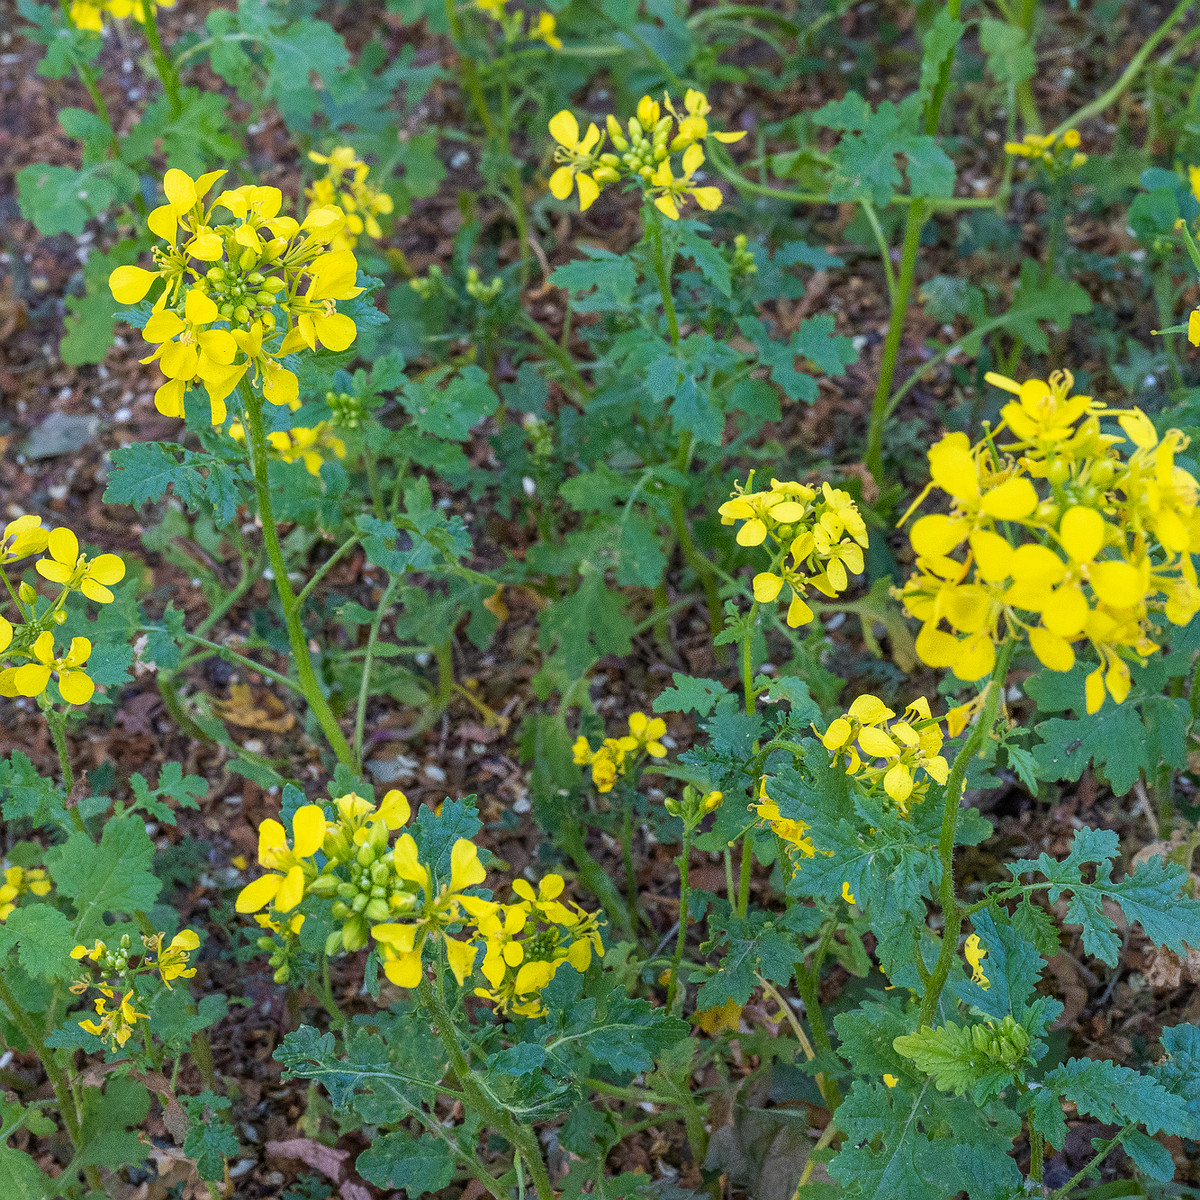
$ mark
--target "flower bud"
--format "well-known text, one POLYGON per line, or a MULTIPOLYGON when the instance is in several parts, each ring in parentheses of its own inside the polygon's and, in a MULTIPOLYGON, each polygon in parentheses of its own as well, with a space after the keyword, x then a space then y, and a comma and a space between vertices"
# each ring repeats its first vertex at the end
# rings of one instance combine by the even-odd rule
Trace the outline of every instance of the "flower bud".
POLYGON ((598 184, 604 184, 615 183, 619 181, 620 175, 618 171, 615 167, 607 166, 599 166, 593 172, 593 177, 598 184))
POLYGON ((324 949, 326 956, 332 957, 340 953, 343 946, 343 934, 341 929, 337 929, 330 933, 326 940, 324 949))
POLYGON ((65 609, 58 609, 53 614, 52 618, 55 624, 59 626, 64 625, 68 617, 68 615, 65 609))
POLYGON ((26 604, 33 604, 36 600, 37 596, 37 592, 35 587, 27 582, 23 581, 19 584, 18 593, 21 601, 26 604))
POLYGON ((286 983, 290 976, 290 967, 285 963, 274 972, 273 977, 274 982, 281 984, 286 983))
POLYGON ((361 916, 356 915, 342 927, 342 940, 347 952, 353 953, 363 948, 367 943, 369 932, 366 920, 361 916))
POLYGON ((366 906, 363 914, 368 922, 381 923, 389 920, 391 913, 388 903, 384 898, 373 897, 366 906))
POLYGON ((613 114, 609 114, 606 119, 606 125, 611 142, 618 151, 624 151, 628 149, 628 142, 619 123, 613 114))
POLYGON ((309 888, 312 894, 324 899, 328 899, 339 893, 341 882, 336 876, 330 873, 325 873, 318 876, 312 883, 309 888))

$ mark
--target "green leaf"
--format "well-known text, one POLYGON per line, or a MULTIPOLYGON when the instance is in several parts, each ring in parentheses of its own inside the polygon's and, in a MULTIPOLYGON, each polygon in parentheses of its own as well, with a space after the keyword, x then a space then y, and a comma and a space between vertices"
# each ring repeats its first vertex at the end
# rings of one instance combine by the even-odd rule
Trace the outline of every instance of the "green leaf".
POLYGON ((940 8, 932 24, 924 35, 919 87, 923 105, 927 104, 939 79, 945 61, 954 51, 965 30, 965 24, 952 15, 949 7, 940 8))
POLYGON ((132 199, 137 189, 137 176, 128 166, 115 160, 100 162, 80 170, 47 164, 32 164, 17 172, 18 200, 22 216, 31 221, 44 237, 66 232, 76 237, 82 233, 87 222, 117 203, 132 199))
POLYGON ((1157 1083, 1183 1100, 1194 1122, 1194 1132, 1188 1135, 1194 1139, 1200 1138, 1200 1027, 1194 1024, 1180 1024, 1164 1030, 1160 1038, 1165 1054, 1163 1061, 1151 1067, 1148 1072, 1157 1083))
POLYGON ((680 251, 693 259, 704 277, 711 284, 724 296, 728 297, 732 295, 732 286, 729 264, 716 247, 705 238, 686 226, 696 224, 688 221, 680 231, 680 251))
POLYGON ((895 1088, 861 1080, 856 1082, 838 1110, 838 1126, 847 1136, 842 1148, 829 1164, 828 1171, 843 1187, 845 1197, 865 1200, 922 1200, 953 1195, 967 1186, 971 1160, 987 1161, 986 1173, 995 1187, 1015 1189, 1021 1182, 1021 1173, 1009 1155, 1014 1137, 1021 1131, 1017 1115, 993 1102, 979 1107, 968 1099, 943 1096, 936 1091, 930 1079, 914 1088, 903 1079, 895 1088))
POLYGON ((987 58, 987 70, 998 83, 1020 83, 1033 77, 1037 69, 1036 54, 1030 37, 1018 27, 1005 21, 988 18, 979 20, 979 36, 980 46, 987 58))
POLYGON ((497 409, 499 398, 488 385, 486 373, 478 366, 470 365, 449 379, 444 387, 438 386, 445 376, 444 372, 436 373, 423 381, 410 381, 398 398, 421 432, 451 441, 466 442, 472 429, 497 409))
POLYGON ((203 503, 219 525, 227 525, 236 517, 239 500, 238 484, 243 469, 212 455, 186 450, 173 443, 135 442, 112 451, 113 469, 109 474, 104 499, 106 503, 125 504, 138 508, 160 499, 171 486, 176 496, 193 512, 203 503))
POLYGON ((565 670, 571 678, 581 678, 596 660, 607 654, 623 656, 630 652, 634 627, 621 596, 606 586, 602 571, 583 563, 579 587, 574 592, 547 607, 542 613, 539 626, 539 642, 544 650, 556 649, 563 660, 565 670))
POLYGON ((1081 720, 1051 718, 1036 725, 1034 730, 1042 740, 1031 750, 1039 778, 1055 781, 1079 779, 1085 767, 1092 761, 1103 773, 1117 796, 1126 794, 1151 765, 1147 753, 1145 732, 1135 704, 1116 704, 1109 701, 1097 712, 1081 720))
POLYGON ((5 1143, 0 1143, 0 1194, 7 1200, 45 1200, 53 1191, 57 1194, 55 1184, 38 1167, 30 1155, 9 1146, 5 1143))
POLYGON ((140 1083, 126 1076, 110 1076, 102 1094, 98 1088, 87 1088, 84 1093, 84 1113, 81 1132, 81 1150, 71 1165, 77 1169, 92 1164, 114 1170, 122 1166, 144 1162, 148 1150, 136 1131, 144 1122, 149 1111, 151 1100, 149 1091, 140 1083))
POLYGON ((1144 1126, 1150 1134, 1161 1132, 1186 1136, 1194 1127, 1194 1120, 1185 1101, 1165 1088, 1150 1076, 1105 1060, 1072 1059, 1044 1074, 1042 1084, 1050 1092, 1073 1104, 1081 1115, 1095 1117, 1103 1123, 1119 1125, 1133 1123, 1144 1126))
POLYGON ((1169 1149, 1160 1142, 1136 1130, 1131 1130, 1121 1134, 1121 1145, 1140 1172, 1157 1181, 1166 1183, 1175 1180, 1176 1166, 1169 1149))
POLYGON ((140 772, 133 774, 130 779, 135 805, 145 810, 153 819, 172 826, 176 825, 175 809, 163 800, 173 800, 177 807, 195 809, 199 807, 198 801, 206 796, 208 791, 207 781, 201 776, 189 775, 184 777, 182 767, 177 762, 167 762, 161 770, 157 784, 152 790, 140 772))
POLYGON ((19 749, 0 762, 0 789, 5 795, 0 811, 6 821, 26 820, 35 826, 45 825, 65 813, 59 789, 49 780, 41 776, 27 755, 19 749))
POLYGON ((20 966, 31 975, 46 980, 62 979, 71 974, 74 964, 69 955, 76 942, 70 923, 65 915, 47 903, 23 903, 9 917, 5 924, 7 932, 18 937, 17 950, 20 966))
POLYGON ((550 283, 574 293, 572 308, 581 313, 626 310, 631 303, 637 282, 636 270, 628 258, 598 247, 580 246, 581 250, 588 256, 586 260, 577 260, 556 268, 550 276, 550 283), (585 297, 580 293, 591 293, 594 288, 594 293, 585 297))
POLYGON ((132 815, 108 820, 99 843, 94 843, 85 832, 72 833, 65 843, 47 852, 46 861, 51 876, 60 894, 74 900, 77 914, 73 936, 76 941, 87 942, 103 933, 105 913, 132 913, 138 910, 149 911, 161 889, 161 881, 150 871, 155 850, 141 819, 132 815))
POLYGON ((446 798, 437 812, 428 806, 420 806, 410 828, 422 861, 430 867, 436 881, 449 882, 453 846, 460 839, 472 839, 482 828, 474 797, 469 796, 461 800, 446 798))
POLYGON ((1082 926, 1084 950, 1115 966, 1121 943, 1103 907, 1104 899, 1115 900, 1130 920, 1140 923, 1149 939, 1178 953, 1185 953, 1184 944, 1200 945, 1200 901, 1185 895, 1186 872, 1181 865, 1155 857, 1141 863, 1134 873, 1117 882, 1111 879, 1113 862, 1119 851, 1117 835, 1110 830, 1077 829, 1069 856, 1059 861, 1044 853, 1034 860, 1016 860, 1007 866, 1015 878, 1032 871, 1044 875, 1048 883, 1048 899, 1055 905, 1064 893, 1071 893, 1063 921, 1082 926), (1093 880, 1082 879, 1081 868, 1094 863, 1093 880))
POLYGON ((724 684, 719 681, 688 676, 675 671, 672 675, 672 687, 666 689, 655 698, 652 705, 654 713, 676 712, 685 713, 695 711, 700 717, 707 717, 716 707, 734 704, 737 700, 724 684))
MULTIPOLYGON (((697 996, 697 1008, 704 1010, 718 1008, 731 1001, 739 1005, 745 1005, 758 984, 759 974, 778 985, 786 985, 790 980, 799 955, 797 937, 811 913, 797 904, 781 915, 753 911, 743 918, 728 913, 711 919, 710 926, 724 950, 719 969, 703 983, 697 996)), ((695 979, 704 977, 696 972, 695 979)))
POLYGON ((543 1042, 548 1059, 578 1074, 586 1073, 598 1064, 618 1073, 634 1074, 650 1070, 663 1051, 688 1036, 688 1024, 643 999, 627 997, 623 986, 616 987, 603 998, 578 998, 581 979, 578 973, 562 968, 542 996, 553 1016, 544 1019, 535 1029, 536 1040, 543 1042))
POLYGON ((454 1157, 445 1142, 432 1136, 414 1137, 402 1128, 378 1137, 356 1160, 356 1170, 365 1180, 379 1187, 404 1189, 410 1199, 445 1188, 451 1181, 454 1171, 454 1157))
POLYGON ((988 954, 982 966, 990 986, 986 989, 970 981, 953 984, 959 999, 990 1017, 998 1019, 1011 1015, 1021 1020, 1045 964, 1041 955, 1016 927, 1009 924, 998 924, 990 912, 985 909, 975 914, 971 919, 976 934, 988 954))
POLYGON ((980 1104, 996 1096, 1014 1081, 1023 1081, 1026 1067, 1034 1062, 1029 1052, 1031 1039, 1025 1028, 1010 1016, 1001 1021, 959 1026, 951 1021, 940 1027, 922 1027, 913 1033, 896 1038, 892 1044, 896 1052, 912 1062, 919 1071, 930 1076, 939 1092, 953 1091, 958 1096, 970 1092, 973 1102, 980 1104))
POLYGON ((235 1157, 240 1151, 240 1144, 231 1127, 226 1121, 215 1117, 207 1119, 192 1120, 183 1145, 183 1152, 195 1162, 197 1171, 202 1181, 219 1182, 224 1179, 226 1160, 235 1157))

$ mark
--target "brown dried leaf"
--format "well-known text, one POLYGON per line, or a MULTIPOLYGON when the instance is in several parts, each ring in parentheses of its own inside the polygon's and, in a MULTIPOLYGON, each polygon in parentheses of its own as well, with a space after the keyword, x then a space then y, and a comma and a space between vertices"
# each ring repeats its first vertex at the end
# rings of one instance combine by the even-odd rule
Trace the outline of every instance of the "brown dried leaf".
POLYGON ((278 697, 263 688, 255 692, 248 684, 235 684, 230 685, 230 698, 226 700, 214 700, 214 707, 224 720, 240 727, 270 732, 286 732, 295 726, 295 717, 278 697))
POLYGON ((304 1137, 279 1141, 268 1141, 265 1146, 266 1153, 271 1156, 299 1160, 336 1182, 340 1179, 342 1162, 349 1156, 349 1152, 326 1146, 319 1142, 304 1137))

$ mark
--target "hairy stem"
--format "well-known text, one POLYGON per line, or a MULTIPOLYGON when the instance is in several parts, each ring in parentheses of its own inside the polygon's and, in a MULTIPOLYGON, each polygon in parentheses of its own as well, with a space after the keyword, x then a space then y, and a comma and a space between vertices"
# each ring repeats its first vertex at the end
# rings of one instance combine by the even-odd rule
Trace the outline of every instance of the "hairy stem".
POLYGON ((683 833, 681 852, 678 862, 680 873, 680 902, 679 925, 671 966, 667 997, 667 1011, 672 1012, 678 989, 678 976, 686 941, 690 892, 689 875, 689 864, 691 844, 691 831, 685 822, 683 833))

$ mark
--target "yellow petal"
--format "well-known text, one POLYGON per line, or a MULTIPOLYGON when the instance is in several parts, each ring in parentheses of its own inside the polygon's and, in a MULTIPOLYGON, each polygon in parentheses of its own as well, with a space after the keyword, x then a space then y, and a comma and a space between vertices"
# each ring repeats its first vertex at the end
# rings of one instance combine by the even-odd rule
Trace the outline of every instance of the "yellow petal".
POLYGON ((1038 502, 1037 494, 1031 482, 1023 477, 1015 477, 988 492, 981 501, 981 509, 990 516, 1002 520, 1020 520, 1029 516, 1037 506, 1038 502))
POLYGON ((60 672, 58 681, 60 693, 67 702, 76 705, 86 704, 93 696, 95 689, 93 681, 83 671, 75 670, 60 672))
POLYGON ((218 319, 220 315, 217 307, 212 299, 197 289, 192 287, 187 293, 185 300, 185 319, 192 324, 207 324, 218 319))
POLYGON ((779 576, 766 571, 756 575, 751 583, 755 600, 761 603, 769 603, 775 600, 783 586, 783 579, 779 576))
POLYGON ((554 197, 559 200, 566 200, 571 195, 574 181, 574 174, 569 166, 561 166, 552 173, 549 182, 549 190, 554 197))
POLYGON ((1086 626, 1089 614, 1089 606, 1086 598, 1077 584, 1064 584, 1053 592, 1042 610, 1042 623, 1047 629, 1063 638, 1072 639, 1078 636, 1086 626))
POLYGON ((945 436, 928 451, 931 475, 938 487, 956 498, 967 500, 975 499, 979 493, 978 477, 975 463, 970 451, 970 443, 965 433, 952 433, 945 436))
POLYGON ((447 937, 445 939, 448 963, 459 985, 462 986, 473 969, 474 962, 476 955, 476 948, 472 943, 447 937))
POLYGON ((237 912, 245 914, 256 912, 268 904, 277 895, 284 878, 276 873, 269 873, 251 882, 238 895, 235 907, 237 912))
POLYGON ((997 582, 1010 576, 1014 552, 1009 543, 998 534, 985 530, 977 530, 971 534, 969 541, 977 563, 979 575, 987 582, 997 582))
POLYGON ((1102 516, 1093 509, 1074 505, 1063 515, 1059 529, 1060 542, 1076 562, 1087 562, 1093 559, 1104 544, 1105 528, 1102 516))
POLYGON ((163 183, 164 193, 177 214, 181 214, 191 209, 198 202, 194 181, 183 171, 173 168, 166 172, 163 183))
POLYGON ((1115 561, 1096 564, 1090 568, 1090 581, 1093 589, 1102 602, 1116 608, 1127 608, 1136 605, 1144 598, 1146 591, 1142 573, 1130 563, 1115 561))
POLYGON ((310 858, 322 845, 326 831, 324 810, 320 806, 313 803, 299 807, 293 817, 292 824, 294 853, 300 858, 310 858))
POLYGON ((568 110, 564 109, 550 119, 548 128, 551 135, 559 144, 568 149, 572 149, 576 147, 579 141, 579 127, 575 116, 568 110))
POLYGON ((960 644, 958 656, 951 665, 956 676, 966 682, 972 682, 991 673, 995 662, 995 646, 986 632, 981 631, 967 638, 960 644))
POLYGON ((601 189, 592 176, 581 171, 576 177, 580 203, 580 211, 586 211, 598 197, 601 189))
POLYGON ((891 758, 899 754, 899 748, 894 740, 880 729, 868 725, 860 731, 858 739, 859 745, 868 756, 875 757, 891 758))
POLYGON ((143 299, 157 278, 158 274, 136 266, 121 266, 111 272, 108 279, 110 290, 119 303, 127 304, 136 303, 143 299))
POLYGON ((1066 639, 1046 628, 1034 627, 1029 630, 1029 639, 1030 645, 1040 662, 1049 669, 1062 672, 1071 670, 1075 661, 1075 654, 1070 644, 1066 639))
POLYGON ((157 236, 171 243, 175 242, 178 226, 176 211, 170 203, 156 207, 147 216, 147 227, 157 236))
POLYGON ((459 837, 452 848, 451 861, 451 877, 450 886, 452 891, 461 891, 468 887, 483 883, 486 877, 486 872, 479 860, 477 847, 468 839, 459 837))
POLYGON ((292 866, 288 871, 279 888, 274 901, 274 908, 280 912, 287 912, 296 907, 303 900, 305 883, 303 869, 298 864, 292 866))

